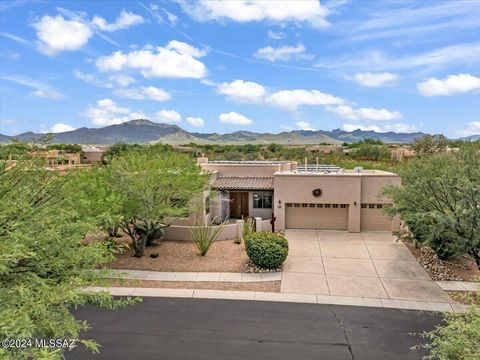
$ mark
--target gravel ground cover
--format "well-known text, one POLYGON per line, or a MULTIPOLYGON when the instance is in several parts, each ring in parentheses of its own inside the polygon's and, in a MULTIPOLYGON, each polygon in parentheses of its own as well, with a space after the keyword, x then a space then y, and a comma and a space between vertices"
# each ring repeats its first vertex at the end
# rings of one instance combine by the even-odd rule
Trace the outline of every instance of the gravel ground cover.
POLYGON ((150 288, 176 288, 197 289, 220 290, 254 291, 269 292, 280 292, 280 281, 262 282, 239 283, 235 282, 182 282, 142 280, 111 280, 107 286, 135 287, 150 288))

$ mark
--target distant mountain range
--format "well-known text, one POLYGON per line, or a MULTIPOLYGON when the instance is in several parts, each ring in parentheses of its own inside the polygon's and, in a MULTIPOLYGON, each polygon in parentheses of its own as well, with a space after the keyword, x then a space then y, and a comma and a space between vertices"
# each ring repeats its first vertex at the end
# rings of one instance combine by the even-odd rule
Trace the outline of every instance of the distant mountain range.
MULTIPOLYGON (((380 133, 372 131, 355 130, 351 132, 337 129, 331 131, 295 130, 276 134, 270 133, 257 133, 246 131, 239 131, 227 134, 209 133, 190 133, 175 125, 153 122, 143 119, 127 121, 121 124, 108 126, 100 128, 88 128, 84 127, 71 131, 54 134, 52 142, 59 143, 105 145, 120 143, 132 144, 137 143, 157 143, 180 144, 196 143, 203 144, 211 143, 232 144, 265 144, 274 143, 287 145, 292 144, 305 144, 328 143, 335 144, 345 142, 349 143, 358 141, 368 138, 380 140, 387 143, 408 143, 427 134, 421 132, 411 133, 400 133, 392 132, 380 133)), ((13 138, 26 142, 32 142, 45 135, 27 132, 14 136, 0 135, 0 143, 7 143, 13 138)))

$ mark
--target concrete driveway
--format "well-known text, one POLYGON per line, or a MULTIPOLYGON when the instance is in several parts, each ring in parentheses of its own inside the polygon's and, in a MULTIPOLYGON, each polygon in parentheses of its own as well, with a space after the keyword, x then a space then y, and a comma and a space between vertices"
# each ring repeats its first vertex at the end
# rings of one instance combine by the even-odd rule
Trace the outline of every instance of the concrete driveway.
POLYGON ((429 276, 402 242, 397 242, 395 237, 391 233, 383 232, 350 233, 337 231, 296 230, 286 230, 286 236, 289 241, 289 254, 284 266, 281 285, 281 291, 287 293, 314 294, 339 296, 362 297, 386 299, 386 301, 405 300, 437 302, 451 302, 450 298, 429 276))

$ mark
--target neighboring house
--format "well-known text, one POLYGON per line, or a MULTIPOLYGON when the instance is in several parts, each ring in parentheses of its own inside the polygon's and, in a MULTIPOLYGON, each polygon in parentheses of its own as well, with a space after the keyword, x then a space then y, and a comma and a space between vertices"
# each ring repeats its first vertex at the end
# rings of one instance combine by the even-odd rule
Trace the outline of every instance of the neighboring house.
POLYGON ((409 158, 411 158, 415 156, 415 151, 409 146, 404 146, 406 147, 402 147, 396 148, 391 150, 391 159, 393 160, 400 161, 404 161, 409 158))
POLYGON ((99 163, 102 161, 103 155, 107 152, 108 148, 104 147, 100 147, 82 146, 82 157, 81 159, 82 163, 89 164, 99 163))
POLYGON ((198 149, 193 147, 178 145, 171 145, 173 150, 177 152, 186 153, 191 153, 197 155, 197 156, 201 154, 201 149, 198 149))
POLYGON ((218 191, 218 195, 209 201, 210 218, 232 218, 253 217, 265 220, 275 218, 275 230, 282 230, 290 228, 336 230, 346 230, 350 232, 369 231, 399 231, 399 219, 386 216, 381 209, 389 202, 379 197, 379 192, 386 184, 400 185, 400 177, 393 173, 377 170, 345 170, 329 165, 318 165, 298 166, 295 161, 208 161, 208 158, 201 157, 196 160, 203 170, 214 173, 211 188, 218 191))
POLYGON ((63 170, 80 166, 81 162, 80 157, 80 153, 72 153, 65 150, 38 150, 31 153, 32 157, 40 158, 44 159, 48 168, 58 170, 63 170))
POLYGON ((328 155, 334 152, 339 152, 343 151, 341 146, 331 145, 314 145, 306 148, 306 152, 308 153, 312 153, 312 154, 316 153, 328 155))

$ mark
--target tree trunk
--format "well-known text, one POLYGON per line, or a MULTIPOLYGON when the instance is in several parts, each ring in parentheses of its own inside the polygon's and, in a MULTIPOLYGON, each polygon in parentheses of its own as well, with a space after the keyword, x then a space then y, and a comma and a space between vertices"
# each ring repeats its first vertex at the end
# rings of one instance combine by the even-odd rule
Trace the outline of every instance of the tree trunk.
POLYGON ((134 256, 139 258, 143 256, 146 244, 146 236, 144 235, 138 238, 134 240, 133 239, 134 256))

